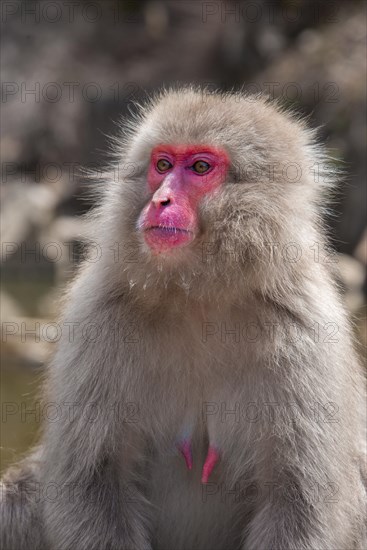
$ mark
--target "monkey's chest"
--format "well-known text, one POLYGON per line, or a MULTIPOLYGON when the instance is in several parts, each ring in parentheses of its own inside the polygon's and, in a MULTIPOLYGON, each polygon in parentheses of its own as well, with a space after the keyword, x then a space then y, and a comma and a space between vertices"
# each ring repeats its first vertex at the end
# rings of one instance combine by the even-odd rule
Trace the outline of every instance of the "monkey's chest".
POLYGON ((152 452, 147 469, 147 495, 155 511, 154 526, 156 543, 154 547, 160 550, 169 549, 219 550, 240 548, 240 534, 236 529, 236 518, 248 513, 247 506, 234 489, 236 478, 236 464, 232 454, 244 456, 244 449, 249 448, 248 438, 251 431, 244 417, 244 405, 250 398, 246 384, 238 382, 233 364, 241 365, 241 351, 205 350, 192 350, 192 356, 171 357, 169 369, 152 376, 149 390, 146 394, 138 396, 141 423, 135 426, 142 428, 149 438, 152 452))
POLYGON ((237 528, 239 518, 251 513, 236 491, 227 475, 226 461, 221 455, 211 473, 209 483, 203 483, 203 473, 208 473, 210 464, 208 457, 209 442, 206 437, 200 438, 195 434, 191 443, 192 459, 189 469, 187 461, 176 448, 172 447, 172 453, 158 453, 151 466, 147 490, 149 499, 154 509, 153 525, 154 541, 153 548, 161 550, 186 550, 190 548, 197 550, 224 550, 228 548, 239 550, 241 533, 237 528))
POLYGON ((190 384, 183 392, 185 385, 173 396, 173 390, 167 394, 162 391, 157 402, 143 402, 139 417, 146 422, 145 431, 151 442, 153 461, 167 462, 179 471, 183 470, 190 480, 195 478, 199 472, 198 486, 213 482, 224 476, 232 479, 236 476, 230 454, 237 452, 244 456, 247 448, 250 449, 250 442, 253 432, 252 427, 251 406, 246 393, 241 386, 237 388, 227 382, 225 386, 192 387, 191 393, 189 393, 190 384))
POLYGON ((200 465, 201 479, 205 484, 210 481, 219 464, 224 464, 230 450, 237 446, 242 450, 246 448, 252 430, 251 419, 251 402, 254 396, 250 385, 244 376, 243 362, 246 355, 240 344, 229 347, 220 341, 218 346, 198 344, 194 338, 191 350, 176 348, 172 354, 168 340, 161 343, 160 352, 166 357, 166 365, 164 370, 158 367, 147 369, 145 389, 141 392, 141 386, 133 397, 139 411, 138 421, 133 427, 149 437, 153 437, 152 446, 159 455, 175 456, 190 473, 194 466, 200 465))

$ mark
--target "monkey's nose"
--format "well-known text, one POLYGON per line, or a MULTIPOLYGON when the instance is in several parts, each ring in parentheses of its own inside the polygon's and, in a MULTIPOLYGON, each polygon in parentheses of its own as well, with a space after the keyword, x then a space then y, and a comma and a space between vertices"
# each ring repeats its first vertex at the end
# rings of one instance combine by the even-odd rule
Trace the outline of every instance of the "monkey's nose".
POLYGON ((152 201, 154 205, 156 208, 168 206, 170 203, 171 205, 171 200, 169 197, 165 196, 163 197, 156 197, 158 198, 153 197, 152 201))

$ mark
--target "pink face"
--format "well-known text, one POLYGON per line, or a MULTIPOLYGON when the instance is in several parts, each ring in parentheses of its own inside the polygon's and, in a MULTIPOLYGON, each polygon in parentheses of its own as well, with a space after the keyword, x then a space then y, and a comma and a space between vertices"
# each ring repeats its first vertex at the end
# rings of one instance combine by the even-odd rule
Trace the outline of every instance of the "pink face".
POLYGON ((138 227, 143 232, 145 241, 153 252, 160 253, 191 243, 197 235, 199 230, 198 215, 198 206, 202 198, 220 187, 225 179, 229 163, 228 154, 222 149, 204 145, 159 145, 153 149, 148 172, 148 186, 152 196, 151 200, 143 210, 139 218, 138 227))

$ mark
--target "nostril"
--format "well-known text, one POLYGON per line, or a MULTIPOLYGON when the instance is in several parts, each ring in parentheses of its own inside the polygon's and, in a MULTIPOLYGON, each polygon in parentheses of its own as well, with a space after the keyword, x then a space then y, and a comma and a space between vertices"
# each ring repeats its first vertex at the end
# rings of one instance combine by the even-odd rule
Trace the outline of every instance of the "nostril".
POLYGON ((168 206, 166 205, 170 204, 170 199, 164 199, 166 200, 161 200, 160 202, 161 206, 168 206))

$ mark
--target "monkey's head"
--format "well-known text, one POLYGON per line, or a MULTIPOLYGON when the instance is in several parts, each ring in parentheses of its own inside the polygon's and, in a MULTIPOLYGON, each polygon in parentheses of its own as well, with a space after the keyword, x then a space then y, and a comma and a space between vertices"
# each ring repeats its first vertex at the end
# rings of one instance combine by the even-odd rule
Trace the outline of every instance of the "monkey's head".
MULTIPOLYGON (((305 238, 311 239, 317 218, 315 206, 318 190, 315 173, 319 179, 324 162, 314 145, 314 134, 300 121, 263 98, 236 94, 210 94, 190 89, 163 93, 144 107, 123 137, 117 152, 119 163, 129 173, 114 185, 115 211, 120 223, 119 238, 128 243, 137 258, 135 272, 142 266, 145 274, 161 273, 186 279, 208 280, 238 277, 259 277, 261 271, 271 275, 274 252, 291 243, 305 247, 305 238)), ((291 256, 297 253, 297 248, 285 252, 291 256)))
POLYGON ((228 154, 224 148, 216 148, 208 144, 192 144, 161 144, 154 147, 151 153, 147 177, 148 187, 152 195, 139 216, 137 227, 142 234, 145 242, 154 254, 169 254, 177 248, 190 245, 197 239, 201 232, 200 215, 200 204, 205 196, 214 194, 224 183, 229 164, 228 154))

